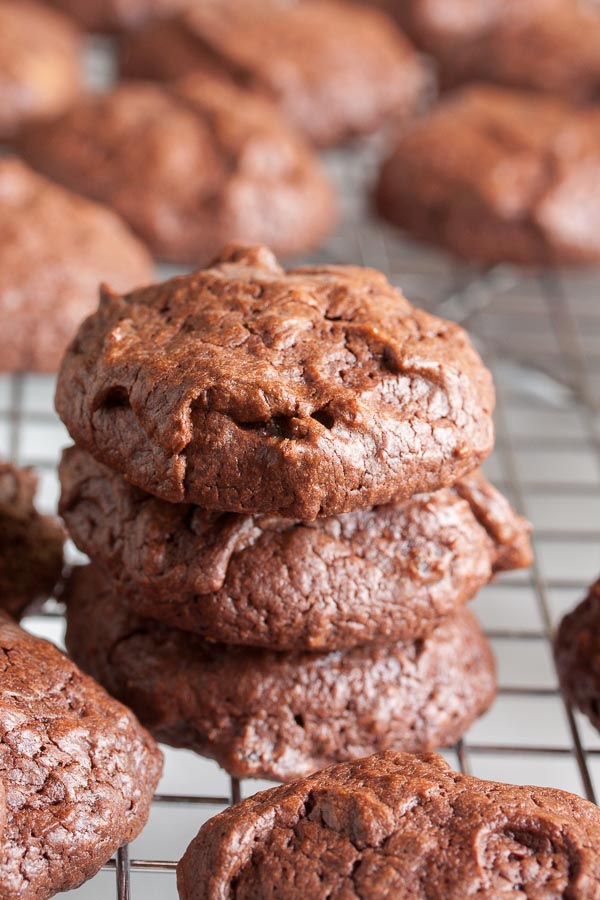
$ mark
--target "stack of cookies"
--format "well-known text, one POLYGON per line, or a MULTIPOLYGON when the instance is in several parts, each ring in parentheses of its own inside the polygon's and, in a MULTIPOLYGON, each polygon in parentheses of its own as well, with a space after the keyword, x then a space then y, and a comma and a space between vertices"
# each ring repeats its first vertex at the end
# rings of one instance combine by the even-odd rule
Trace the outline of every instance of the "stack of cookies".
POLYGON ((232 775, 292 779, 324 766, 390 748, 416 752, 454 742, 491 703, 495 693, 494 657, 477 621, 464 605, 497 571, 529 564, 528 526, 477 469, 492 448, 494 391, 490 376, 462 329, 415 308, 376 271, 349 266, 313 266, 285 272, 267 248, 229 246, 209 268, 122 296, 104 289, 99 309, 81 327, 64 360, 58 382, 57 408, 76 443, 63 457, 61 511, 75 542, 94 562, 74 573, 67 591, 68 648, 79 664, 131 707, 159 740, 216 758, 232 775))

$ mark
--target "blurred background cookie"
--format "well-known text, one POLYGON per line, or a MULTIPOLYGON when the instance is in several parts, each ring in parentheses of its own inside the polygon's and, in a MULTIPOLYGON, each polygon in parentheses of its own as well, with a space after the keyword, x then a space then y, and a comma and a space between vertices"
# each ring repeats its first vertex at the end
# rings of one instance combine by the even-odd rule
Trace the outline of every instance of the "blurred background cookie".
POLYGON ((64 111, 81 91, 83 74, 81 53, 82 47, 78 32, 69 19, 32 0, 0 0, 0 140, 12 139, 26 123, 52 117, 64 111))
POLYGON ((377 4, 393 15, 419 47, 434 56, 443 88, 473 81, 483 81, 556 94, 575 100, 597 100, 600 84, 600 7, 592 0, 379 0, 377 4))
POLYGON ((57 121, 27 131, 21 148, 30 162, 60 182, 116 209, 158 258, 175 262, 203 264, 226 243, 235 239, 270 242, 284 255, 293 255, 317 245, 332 227, 337 213, 333 191, 312 149, 291 129, 269 101, 220 77, 193 75, 168 88, 153 83, 123 82, 104 95, 88 95, 57 121))
POLYGON ((104 32, 118 32, 139 26, 148 20, 174 14, 195 0, 45 0, 45 2, 71 16, 86 30, 104 32))
POLYGON ((418 122, 404 131, 382 168, 376 190, 376 205, 380 213, 411 235, 445 247, 459 256, 488 264, 509 261, 524 264, 550 265, 597 262, 600 258, 600 109, 581 109, 560 100, 531 93, 474 85, 446 99, 418 122))
POLYGON ((388 121, 402 119, 415 112, 430 81, 420 57, 392 21, 379 11, 341 0, 306 0, 292 4, 279 0, 211 0, 190 5, 185 13, 169 22, 150 23, 138 33, 128 37, 123 46, 123 73, 129 77, 172 79, 191 72, 217 72, 273 100, 288 121, 318 145, 334 145, 355 135, 372 132, 388 121))
MULTIPOLYGON (((495 28, 498 24, 550 11, 552 7, 566 1, 564 0, 371 0, 374 4, 385 9, 400 22, 417 46, 439 59, 478 38, 483 34, 495 28)), ((578 0, 565 0, 569 2, 578 2, 578 0)))
POLYGON ((448 50, 440 56, 440 76, 444 87, 472 81, 482 81, 558 95, 576 101, 596 101, 600 93, 600 7, 584 0, 555 0, 546 4, 533 3, 530 10, 527 4, 512 15, 501 15, 474 38, 448 50))
POLYGON ((0 371, 55 372, 68 343, 81 320, 98 305, 98 285, 103 281, 123 289, 130 288, 150 280, 153 268, 150 256, 115 213, 71 192, 39 175, 15 156, 0 157, 0 315, 2 322, 0 333, 0 371))

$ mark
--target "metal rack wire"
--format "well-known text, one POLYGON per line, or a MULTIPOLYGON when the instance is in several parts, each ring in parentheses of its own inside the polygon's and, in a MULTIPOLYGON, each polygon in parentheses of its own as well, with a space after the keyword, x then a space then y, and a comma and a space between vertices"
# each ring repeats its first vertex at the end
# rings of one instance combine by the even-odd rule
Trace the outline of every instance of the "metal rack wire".
MULTIPOLYGON (((332 171, 341 183, 345 205, 343 226, 318 259, 355 262, 380 268, 412 298, 443 315, 460 321, 471 331, 495 377, 498 391, 497 445, 486 471, 535 524, 535 562, 529 572, 510 574, 484 590, 474 604, 499 655, 499 697, 494 707, 447 756, 459 769, 499 780, 548 784, 575 791, 595 802, 600 769, 600 736, 562 701, 551 659, 551 634, 562 612, 574 605, 600 570, 600 298, 600 273, 519 273, 505 269, 483 272, 459 267, 430 250, 401 241, 395 233, 371 219, 364 201, 375 153, 369 149, 331 158, 332 171)), ((150 841, 122 849, 101 875, 72 896, 98 899, 116 895, 121 900, 176 897, 174 870, 178 856, 206 817, 258 788, 253 783, 225 780, 211 763, 201 778, 190 759, 167 753, 166 788, 154 798, 153 812, 165 812, 170 819, 184 808, 189 814, 176 851, 158 853, 168 839, 163 819, 149 826, 150 841)), ((52 380, 28 377, 0 378, 0 450, 19 462, 36 465, 42 474, 42 504, 52 508, 56 498, 54 468, 61 446, 69 441, 51 409, 52 380)), ((38 632, 60 638, 56 606, 49 606, 29 625, 38 632)))

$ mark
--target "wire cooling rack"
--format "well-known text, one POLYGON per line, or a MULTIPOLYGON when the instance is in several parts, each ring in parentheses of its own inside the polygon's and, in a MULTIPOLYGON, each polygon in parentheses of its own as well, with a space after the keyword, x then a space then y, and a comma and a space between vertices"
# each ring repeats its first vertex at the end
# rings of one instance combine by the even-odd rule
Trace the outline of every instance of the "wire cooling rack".
MULTIPOLYGON (((530 571, 507 574, 481 592, 474 605, 492 641, 498 660, 500 689, 496 703, 459 745, 445 752, 451 764, 484 778, 555 786, 595 799, 600 787, 600 736, 561 699, 551 655, 551 634, 561 615, 578 601, 600 570, 600 272, 575 273, 521 272, 501 268, 486 272, 458 266, 437 252, 399 239, 397 233, 371 218, 365 201, 378 150, 373 145, 329 158, 333 175, 341 186, 344 225, 315 259, 371 265, 383 271, 417 303, 466 325, 495 376, 498 395, 496 451, 485 467, 489 476, 535 524, 535 562, 530 571)), ((187 752, 166 749, 165 774, 153 803, 150 821, 142 836, 71 897, 90 900, 172 900, 176 898, 174 866, 201 823, 227 805, 267 784, 231 780, 213 763, 187 752)), ((26 376, 0 378, 0 452, 23 464, 35 465, 41 476, 41 506, 53 510, 57 501, 56 460, 69 439, 52 411, 53 379, 26 376)), ((59 608, 50 601, 41 615, 26 620, 26 627, 60 642, 63 633, 59 608)))

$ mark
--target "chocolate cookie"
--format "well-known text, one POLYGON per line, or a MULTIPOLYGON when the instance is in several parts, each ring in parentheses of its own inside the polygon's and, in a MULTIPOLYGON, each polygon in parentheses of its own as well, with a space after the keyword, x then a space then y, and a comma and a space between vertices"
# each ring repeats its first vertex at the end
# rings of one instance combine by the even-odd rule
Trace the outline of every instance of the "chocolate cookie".
POLYGON ((37 479, 32 469, 20 469, 0 461, 0 607, 17 617, 34 600, 47 598, 57 583, 62 573, 64 533, 62 526, 55 517, 39 515, 34 504, 34 497, 37 484, 37 479))
POLYGON ((600 896, 600 812, 595 805, 575 795, 554 789, 493 783, 454 772, 440 756, 386 752, 353 762, 342 763, 296 783, 261 792, 206 821, 177 867, 180 900, 210 900, 234 896, 239 900, 326 900, 333 897, 348 900, 465 900, 468 896, 490 900, 506 896, 543 900, 597 900, 600 896))
POLYGON ((117 32, 138 27, 148 20, 175 14, 194 0, 82 0, 46 0, 46 2, 75 18, 82 27, 88 30, 106 32, 117 32))
MULTIPOLYGON (((454 53, 458 55, 463 48, 503 23, 525 19, 543 12, 550 13, 552 8, 565 0, 371 0, 377 5, 384 8, 396 18, 419 47, 435 56, 438 62, 454 53)), ((532 58, 532 69, 538 62, 538 58, 532 58)), ((579 0, 566 0, 573 5, 579 0)))
POLYGON ((151 798, 161 772, 161 754, 148 733, 140 727, 133 714, 114 700, 51 644, 26 634, 4 614, 0 614, 0 780, 4 796, 4 821, 0 851, 0 894, 3 900, 45 900, 56 893, 76 887, 96 873, 122 844, 135 838, 147 820, 151 798))
POLYGON ((68 19, 31 0, 0 0, 0 140, 12 139, 25 123, 58 115, 66 109, 78 94, 82 76, 80 55, 81 49, 79 35, 68 19))
POLYGON ((573 704, 586 714, 596 728, 600 731, 600 579, 591 588, 586 599, 562 619, 555 641, 555 656, 557 669, 564 694, 573 704))
POLYGON ((448 99, 401 137, 394 151, 383 165, 375 198, 380 213, 416 237, 437 243, 459 255, 491 264, 503 261, 549 265, 600 261, 600 199, 597 173, 600 162, 600 109, 580 110, 561 101, 533 94, 479 86, 465 90, 448 99))
POLYGON ((332 145, 350 137, 374 131, 390 119, 404 118, 415 111, 429 82, 424 67, 415 50, 382 12, 339 0, 306 0, 296 3, 274 0, 224 0, 191 4, 183 15, 169 22, 154 22, 127 39, 124 46, 123 70, 129 77, 171 79, 193 72, 216 72, 227 75, 239 84, 273 98, 288 120, 318 145, 332 145))
POLYGON ((104 281, 121 290, 150 281, 153 269, 149 254, 114 213, 70 192, 38 175, 15 157, 1 157, 0 162, 0 366, 1 371, 30 371, 55 372, 66 347, 82 319, 98 305, 98 285, 104 281))
POLYGON ((188 630, 213 641, 267 647, 273 649, 338 649, 372 642, 411 641, 433 628, 444 617, 457 611, 500 569, 527 566, 531 560, 528 524, 514 513, 509 504, 478 472, 465 478, 453 489, 309 523, 267 515, 258 516, 211 513, 193 505, 167 503, 142 492, 74 446, 65 451, 60 469, 62 492, 60 511, 77 546, 111 573, 136 613, 188 630))
POLYGON ((378 4, 393 13, 418 46, 435 55, 443 87, 474 81, 484 81, 556 94, 575 100, 596 100, 600 91, 600 15, 594 0, 379 0, 378 4))
POLYGON ((209 643, 192 634, 140 618, 129 612, 124 599, 98 567, 90 566, 76 570, 67 589, 67 644, 73 657, 114 695, 131 707, 159 741, 179 747, 186 747, 217 760, 228 772, 239 777, 271 777, 285 781, 338 761, 393 747, 415 752, 455 742, 489 706, 496 692, 492 652, 473 614, 467 610, 445 620, 431 635, 407 645, 372 646, 331 653, 286 653, 209 643))
POLYGON ((105 291, 100 311, 83 324, 64 361, 57 388, 57 408, 77 444, 145 490, 171 502, 193 502, 207 509, 249 513, 268 512, 306 520, 402 498, 451 484, 476 467, 490 451, 493 442, 492 409, 495 402, 491 377, 460 327, 417 310, 376 271, 352 266, 312 266, 285 273, 267 248, 231 246, 209 268, 124 297, 105 291))
POLYGON ((600 12, 598 6, 578 0, 564 0, 539 6, 536 2, 529 12, 522 10, 520 14, 504 15, 471 40, 448 50, 440 58, 441 77, 446 87, 470 81, 486 81, 517 88, 524 88, 559 95, 574 101, 596 101, 600 95, 600 12))
POLYGON ((27 131, 22 144, 23 152, 35 166, 66 185, 114 207, 146 242, 155 256, 175 262, 204 263, 227 242, 238 239, 271 243, 283 255, 293 255, 317 245, 330 229, 335 218, 335 197, 314 153, 302 139, 289 129, 271 103, 215 77, 192 77, 170 88, 144 83, 122 83, 107 94, 85 97, 58 121, 27 131))

